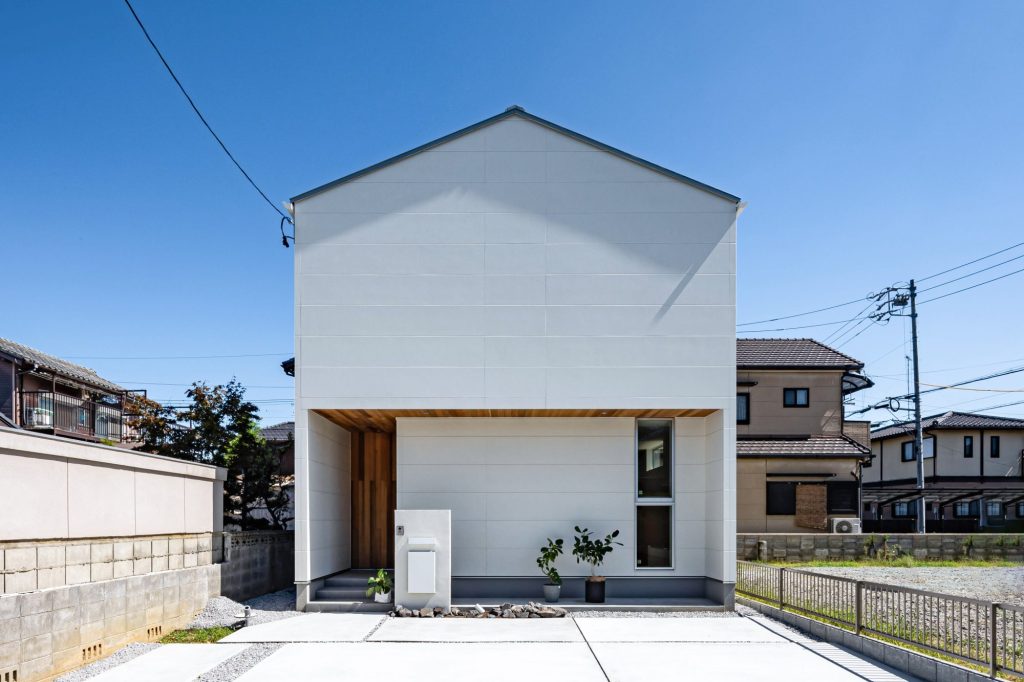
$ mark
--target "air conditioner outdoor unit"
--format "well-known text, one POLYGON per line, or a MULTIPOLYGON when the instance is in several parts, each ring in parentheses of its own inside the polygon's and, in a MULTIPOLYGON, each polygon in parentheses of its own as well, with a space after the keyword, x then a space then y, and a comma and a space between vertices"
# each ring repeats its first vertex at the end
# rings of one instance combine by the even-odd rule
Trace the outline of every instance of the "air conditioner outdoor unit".
POLYGON ((831 521, 831 533, 855 534, 862 533, 861 522, 860 518, 833 518, 831 521))

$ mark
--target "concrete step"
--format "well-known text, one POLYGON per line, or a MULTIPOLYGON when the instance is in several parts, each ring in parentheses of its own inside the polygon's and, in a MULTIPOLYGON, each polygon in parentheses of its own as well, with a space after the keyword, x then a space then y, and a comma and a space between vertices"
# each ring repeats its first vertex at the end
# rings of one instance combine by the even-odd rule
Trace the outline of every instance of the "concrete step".
POLYGON ((379 604, 371 601, 369 602, 321 600, 315 600, 308 603, 306 608, 306 612, 338 613, 387 613, 393 608, 393 604, 379 604))
POLYGON ((356 571, 349 571, 325 578, 325 587, 353 589, 358 588, 366 589, 369 578, 377 574, 375 571, 367 571, 360 570, 356 571))
POLYGON ((348 587, 339 587, 327 586, 316 590, 315 597, 316 600, 338 601, 372 601, 372 597, 367 599, 365 592, 365 587, 352 588, 348 587))

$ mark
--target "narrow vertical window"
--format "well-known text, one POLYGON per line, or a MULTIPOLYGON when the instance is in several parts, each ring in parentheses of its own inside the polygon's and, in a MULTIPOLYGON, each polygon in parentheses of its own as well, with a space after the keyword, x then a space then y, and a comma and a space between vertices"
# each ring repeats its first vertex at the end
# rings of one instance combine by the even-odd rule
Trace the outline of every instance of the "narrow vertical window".
POLYGON ((901 444, 901 460, 906 462, 915 460, 914 441, 908 441, 901 444))
POLYGON ((736 418, 737 424, 750 424, 750 397, 749 393, 737 393, 737 407, 736 418))
POLYGON ((964 436, 963 445, 963 454, 964 458, 973 458, 973 436, 964 436))
POLYGON ((990 436, 990 458, 1000 458, 1000 436, 990 436))
POLYGON ((673 479, 674 463, 673 440, 673 419, 641 419, 636 422, 637 461, 636 481, 636 566, 644 568, 671 568, 673 564, 672 549, 672 539, 674 508, 673 479))

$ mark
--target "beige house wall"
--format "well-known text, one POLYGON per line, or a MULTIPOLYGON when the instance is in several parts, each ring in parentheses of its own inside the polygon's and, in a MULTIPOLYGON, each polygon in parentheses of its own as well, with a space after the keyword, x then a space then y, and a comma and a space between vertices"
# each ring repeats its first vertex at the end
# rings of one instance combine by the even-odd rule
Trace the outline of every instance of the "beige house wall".
POLYGON ((737 424, 737 437, 753 436, 838 435, 842 432, 843 415, 842 408, 842 371, 782 370, 741 370, 737 371, 737 393, 750 393, 750 424, 737 424), (810 403, 807 408, 783 407, 783 388, 809 388, 810 403), (743 386, 743 382, 758 382, 753 386, 743 386))
POLYGON ((222 530, 224 469, 211 466, 16 430, 0 429, 0 471, 7 483, 4 487, 4 507, 7 513, 0 514, 0 541, 82 538, 218 532, 222 530))
MULTIPOLYGON (((798 481, 811 483, 856 482, 856 459, 797 458, 783 459, 753 458, 738 458, 737 463, 737 533, 783 533, 787 532, 808 533, 808 529, 796 526, 794 515, 766 515, 766 485, 769 481, 774 482, 798 481), (809 473, 821 477, 809 477, 809 473)), ((855 513, 830 515, 830 517, 853 517, 855 513)))
MULTIPOLYGON (((1024 447, 1024 431, 1004 430, 951 430, 942 429, 924 433, 925 438, 935 437, 936 457, 925 459, 925 476, 981 476, 999 478, 1021 478, 1021 458, 1024 447), (974 436, 973 457, 969 458, 964 457, 964 436, 974 436), (1000 456, 996 458, 991 457, 990 436, 998 436, 1000 440, 1000 456)), ((901 462, 902 443, 913 441, 913 433, 902 436, 873 441, 871 446, 874 457, 871 466, 864 469, 864 483, 916 478, 916 461, 901 462)))

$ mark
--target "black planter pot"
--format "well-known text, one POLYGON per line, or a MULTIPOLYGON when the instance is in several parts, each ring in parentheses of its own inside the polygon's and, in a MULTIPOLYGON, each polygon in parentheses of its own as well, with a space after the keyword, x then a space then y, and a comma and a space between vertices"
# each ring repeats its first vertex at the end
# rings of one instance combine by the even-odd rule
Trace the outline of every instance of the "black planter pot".
POLYGON ((585 583, 585 602, 590 603, 605 603, 605 581, 603 580, 598 581, 586 580, 585 583))

